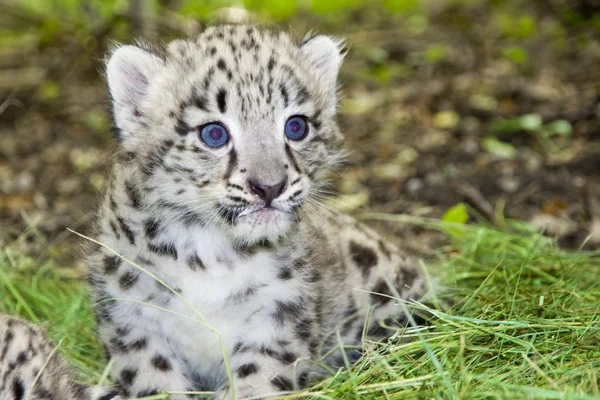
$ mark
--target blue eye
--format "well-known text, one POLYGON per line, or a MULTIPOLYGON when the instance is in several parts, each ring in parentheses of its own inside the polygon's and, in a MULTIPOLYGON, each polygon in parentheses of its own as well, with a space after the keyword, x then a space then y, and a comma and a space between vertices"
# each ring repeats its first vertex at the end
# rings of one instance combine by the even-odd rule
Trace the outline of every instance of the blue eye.
POLYGON ((285 126, 285 134, 288 139, 296 141, 302 140, 308 132, 308 125, 306 121, 305 117, 297 116, 293 116, 288 119, 285 126))
POLYGON ((215 148, 221 147, 228 142, 228 133, 225 127, 218 123, 210 123, 203 126, 200 131, 200 137, 205 144, 210 147, 215 148))

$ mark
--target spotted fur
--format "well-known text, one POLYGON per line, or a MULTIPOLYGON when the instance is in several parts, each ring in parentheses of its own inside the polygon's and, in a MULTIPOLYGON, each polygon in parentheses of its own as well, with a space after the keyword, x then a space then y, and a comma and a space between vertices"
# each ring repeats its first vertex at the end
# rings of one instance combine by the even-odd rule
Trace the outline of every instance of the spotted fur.
MULTIPOLYGON (((318 204, 327 173, 340 164, 342 137, 335 120, 338 70, 343 56, 340 42, 326 36, 314 36, 297 45, 284 32, 263 30, 250 26, 222 26, 208 29, 195 40, 176 40, 159 52, 146 46, 121 46, 113 52, 106 69, 121 150, 99 212, 97 239, 106 246, 90 249, 89 265, 100 334, 114 363, 112 374, 124 397, 137 397, 158 391, 215 391, 217 400, 270 395, 299 388, 323 371, 319 364, 341 365, 338 336, 347 347, 347 355, 355 359, 363 337, 384 338, 395 331, 386 330, 379 321, 398 324, 405 319, 394 297, 419 299, 427 290, 421 271, 399 249, 349 217, 318 212, 318 204), (210 148, 199 138, 199 127, 217 120, 228 129, 230 141, 221 148, 210 148), (283 132, 286 119, 298 115, 306 117, 310 131, 302 141, 287 140, 283 132), (269 186, 284 185, 269 207, 251 187, 251 181, 269 186)), ((171 399, 184 399, 186 395, 173 395, 171 399)))
POLYGON ((17 318, 4 315, 0 315, 0 400, 45 400, 49 399, 74 400, 122 400, 116 390, 86 387, 75 382, 69 372, 65 362, 40 328, 17 318))

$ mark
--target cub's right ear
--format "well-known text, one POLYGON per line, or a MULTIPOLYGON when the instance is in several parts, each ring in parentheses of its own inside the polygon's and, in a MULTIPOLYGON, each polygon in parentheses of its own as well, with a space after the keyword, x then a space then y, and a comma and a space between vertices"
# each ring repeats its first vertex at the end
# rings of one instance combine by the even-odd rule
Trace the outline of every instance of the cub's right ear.
POLYGON ((125 45, 117 48, 112 54, 107 64, 107 77, 109 89, 113 102, 114 119, 117 127, 122 131, 122 135, 126 135, 139 112, 139 106, 146 94, 150 83, 164 66, 164 61, 156 55, 139 47, 131 45, 125 45))

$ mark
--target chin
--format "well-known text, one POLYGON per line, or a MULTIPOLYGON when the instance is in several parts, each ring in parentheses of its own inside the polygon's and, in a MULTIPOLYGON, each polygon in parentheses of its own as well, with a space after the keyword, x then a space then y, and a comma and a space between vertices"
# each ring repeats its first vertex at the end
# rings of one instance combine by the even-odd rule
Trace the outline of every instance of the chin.
POLYGON ((232 232, 235 239, 247 245, 252 245, 261 242, 274 242, 286 234, 292 225, 292 214, 271 208, 259 210, 237 217, 234 223, 232 232))

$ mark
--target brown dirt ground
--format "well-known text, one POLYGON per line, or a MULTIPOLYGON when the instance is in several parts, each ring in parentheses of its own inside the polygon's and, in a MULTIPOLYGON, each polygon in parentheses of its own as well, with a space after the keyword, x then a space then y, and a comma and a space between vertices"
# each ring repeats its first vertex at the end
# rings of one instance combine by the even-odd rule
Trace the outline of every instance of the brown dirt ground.
MULTIPOLYGON (((463 201, 470 206, 471 221, 495 223, 498 214, 531 222, 558 238, 563 246, 595 248, 600 244, 600 33, 588 24, 564 25, 562 36, 552 42, 550 32, 561 20, 554 8, 534 4, 526 10, 534 16, 539 31, 535 36, 516 40, 496 31, 493 14, 488 8, 440 6, 428 10, 429 22, 426 29, 418 29, 413 21, 376 12, 350 14, 350 24, 328 23, 301 15, 289 22, 293 29, 303 33, 309 26, 323 26, 319 31, 345 34, 350 48, 342 73, 343 98, 339 121, 347 136, 348 162, 342 173, 333 177, 335 186, 347 208, 441 218, 445 210, 463 201), (574 129, 570 138, 555 138, 556 147, 549 151, 537 135, 524 131, 495 135, 498 140, 511 145, 515 152, 508 157, 484 147, 493 121, 500 117, 509 118, 535 113, 546 123, 566 119, 574 129), (523 64, 512 62, 500 50, 516 43, 527 51, 529 61, 523 64), (440 60, 427 60, 427 49, 442 43, 445 53, 440 60)), ((36 256, 51 256, 70 264, 74 239, 66 233, 65 226, 83 230, 90 225, 98 196, 111 161, 112 140, 109 127, 108 97, 100 76, 102 55, 112 34, 110 25, 95 28, 95 43, 67 36, 54 43, 25 48, 5 48, 0 52, 0 105, 6 99, 0 110, 0 247, 8 246, 20 237, 19 246, 36 256), (21 70, 13 86, 1 72, 21 70), (49 92, 47 81, 55 82, 60 89, 56 96, 49 92), (40 69, 44 80, 35 81, 40 69)), ((395 225, 387 227, 407 240, 407 246, 419 252, 428 252, 440 244, 438 235, 429 235, 421 228, 395 225)), ((167 28, 170 35, 181 35, 167 28)))

